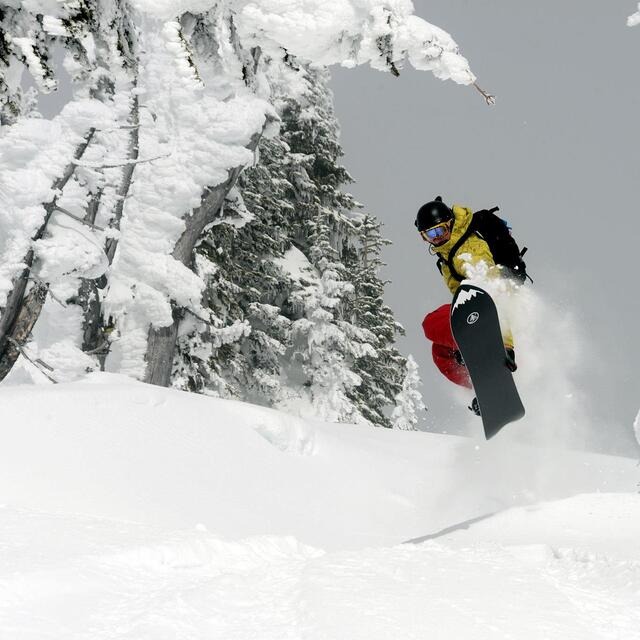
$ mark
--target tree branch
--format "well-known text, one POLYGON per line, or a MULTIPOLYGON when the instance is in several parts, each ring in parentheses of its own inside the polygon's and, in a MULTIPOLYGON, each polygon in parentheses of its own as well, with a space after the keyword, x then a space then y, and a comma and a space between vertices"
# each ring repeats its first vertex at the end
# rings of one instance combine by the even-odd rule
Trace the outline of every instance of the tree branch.
POLYGON ((115 131, 137 129, 142 128, 142 124, 139 124, 135 125, 124 125, 115 127, 108 129, 98 129, 96 130, 97 132, 108 133, 115 131))
POLYGON ((483 90, 478 84, 474 82, 473 86, 484 98, 488 106, 493 106, 496 104, 496 100, 495 96, 488 93, 483 90))
MULTIPOLYGON (((106 277, 102 277, 95 281, 83 280, 78 297, 83 310, 83 341, 82 348, 85 353, 96 354, 100 363, 101 369, 104 369, 105 361, 109 351, 109 342, 104 340, 104 322, 101 297, 99 290, 104 288, 107 283, 106 277), (106 343, 107 349, 102 348, 106 343)), ((131 107, 129 119, 128 161, 123 165, 122 178, 116 193, 116 204, 112 219, 109 224, 110 229, 119 230, 124 211, 124 207, 132 184, 135 167, 138 163, 140 122, 139 120, 140 106, 138 94, 134 93, 131 102, 131 107)), ((110 237, 105 240, 104 250, 109 266, 113 263, 118 244, 118 237, 110 237)), ((134 78, 132 85, 135 92, 138 81, 134 78)))
POLYGON ((76 165, 83 168, 102 169, 110 169, 127 167, 138 164, 154 162, 154 161, 162 159, 169 158, 171 154, 162 155, 150 158, 135 160, 127 160, 113 164, 105 164, 86 162, 76 162, 76 165))
POLYGON ((82 224, 87 226, 95 230, 105 232, 105 229, 96 225, 89 221, 74 214, 56 204, 56 210, 81 223, 82 224))
MULTIPOLYGON (((130 119, 132 127, 129 137, 129 142, 128 153, 130 162, 125 167, 123 172, 122 181, 116 195, 117 197, 117 202, 112 221, 109 227, 119 230, 124 210, 124 205, 131 186, 135 167, 138 159, 139 151, 139 113, 140 107, 137 93, 133 98, 130 119)), ((117 246, 118 242, 117 238, 108 238, 105 244, 105 252, 108 258, 109 264, 112 264, 117 246)), ((138 84, 134 82, 134 90, 138 84)))
POLYGON ((38 358, 34 360, 28 354, 24 347, 15 340, 9 336, 8 340, 19 352, 22 356, 34 366, 46 377, 54 384, 58 384, 58 381, 42 369, 45 368, 52 372, 55 370, 52 367, 40 359, 38 358))

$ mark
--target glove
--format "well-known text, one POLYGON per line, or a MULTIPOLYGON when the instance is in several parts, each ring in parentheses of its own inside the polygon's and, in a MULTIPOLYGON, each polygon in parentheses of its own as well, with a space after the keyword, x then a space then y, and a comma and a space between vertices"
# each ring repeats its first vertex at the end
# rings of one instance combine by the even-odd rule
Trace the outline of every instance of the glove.
POLYGON ((527 277, 526 268, 526 264, 521 260, 517 265, 510 269, 511 272, 509 276, 520 284, 524 283, 527 277))

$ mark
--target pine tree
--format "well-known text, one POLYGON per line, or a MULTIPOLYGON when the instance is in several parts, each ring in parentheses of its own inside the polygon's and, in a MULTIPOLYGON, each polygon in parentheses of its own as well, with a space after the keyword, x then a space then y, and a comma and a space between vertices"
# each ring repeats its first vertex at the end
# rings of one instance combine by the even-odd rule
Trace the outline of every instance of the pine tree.
POLYGON ((340 263, 338 254, 330 242, 329 212, 324 218, 320 209, 308 223, 311 242, 310 253, 311 261, 318 271, 320 279, 300 295, 305 307, 305 317, 294 323, 294 355, 296 360, 301 362, 306 379, 304 384, 309 390, 311 402, 314 408, 323 419, 330 421, 354 422, 360 420, 360 413, 349 398, 349 392, 362 381, 353 371, 353 362, 360 353, 358 346, 353 340, 358 329, 343 319, 343 310, 347 297, 353 293, 353 286, 348 282, 344 266, 340 263))
POLYGON ((355 359, 374 351, 362 338, 362 331, 347 314, 348 304, 355 291, 342 261, 343 253, 354 240, 355 225, 352 211, 357 207, 353 198, 341 189, 352 179, 338 161, 342 153, 338 138, 338 129, 326 72, 309 69, 306 76, 307 90, 297 101, 287 101, 283 114, 283 135, 292 152, 292 181, 296 190, 295 222, 293 241, 318 271, 319 281, 312 283, 298 295, 304 306, 304 317, 295 323, 294 362, 302 362, 302 370, 313 407, 326 419, 337 421, 360 421, 364 416, 350 398, 351 391, 361 383, 361 377, 353 371, 355 359))
POLYGON ((4 2, 0 4, 0 120, 4 125, 14 123, 24 110, 25 100, 21 84, 21 67, 26 68, 39 93, 50 93, 58 88, 58 83, 53 63, 55 47, 63 47, 69 57, 66 69, 72 73, 72 81, 86 85, 92 96, 96 98, 101 90, 113 91, 114 71, 120 65, 132 66, 136 57, 136 31, 133 22, 133 11, 128 0, 79 0, 75 2, 58 3, 55 15, 47 14, 53 8, 46 3, 31 2, 26 7, 4 2))
POLYGON ((392 426, 388 416, 404 378, 405 361, 395 347, 395 338, 402 330, 383 301, 385 283, 379 279, 383 241, 378 221, 357 212, 359 205, 341 188, 352 179, 338 161, 341 153, 327 74, 288 62, 307 87, 297 98, 283 97, 280 135, 260 142, 258 163, 244 172, 224 211, 198 248, 198 269, 207 282, 205 298, 211 320, 188 318, 180 340, 174 371, 174 385, 187 389, 244 399, 272 406, 289 406, 304 398, 315 413, 328 420, 347 421, 367 420, 381 426, 392 426), (304 264, 305 273, 291 273, 291 261, 304 264))
POLYGON ((43 16, 15 5, 4 2, 0 5, 0 125, 14 124, 23 112, 23 94, 21 83, 22 68, 26 68, 39 92, 48 93, 55 89, 57 84, 51 62, 53 48, 55 40, 45 31, 43 16))
POLYGON ((410 354, 407 359, 406 374, 402 385, 402 389, 395 399, 396 407, 393 412, 391 418, 394 428, 406 430, 414 430, 419 419, 418 414, 426 409, 419 391, 420 381, 417 363, 410 354))
POLYGON ((239 180, 238 188, 226 202, 223 216, 207 233, 198 250, 201 271, 207 282, 205 293, 206 306, 214 319, 213 327, 199 326, 208 332, 205 339, 211 347, 204 358, 193 358, 193 348, 187 345, 198 333, 197 326, 181 340, 180 351, 189 362, 177 361, 177 374, 180 386, 199 391, 207 389, 219 394, 271 405, 277 404, 280 398, 281 360, 288 342, 291 322, 287 314, 286 303, 294 284, 277 264, 291 246, 286 234, 287 218, 291 211, 291 187, 286 178, 285 160, 288 149, 279 138, 260 141, 260 163, 246 170, 239 180))
POLYGON ((366 419, 377 425, 390 427, 391 423, 385 410, 394 405, 403 381, 406 362, 395 346, 396 336, 405 332, 395 320, 393 312, 384 302, 384 287, 388 283, 380 279, 379 272, 383 265, 381 254, 383 247, 391 243, 382 237, 379 221, 366 214, 359 222, 357 231, 358 245, 349 251, 346 262, 351 281, 354 286, 354 297, 348 302, 353 324, 359 327, 366 343, 371 348, 354 362, 354 372, 360 376, 362 382, 350 392, 352 399, 366 419))

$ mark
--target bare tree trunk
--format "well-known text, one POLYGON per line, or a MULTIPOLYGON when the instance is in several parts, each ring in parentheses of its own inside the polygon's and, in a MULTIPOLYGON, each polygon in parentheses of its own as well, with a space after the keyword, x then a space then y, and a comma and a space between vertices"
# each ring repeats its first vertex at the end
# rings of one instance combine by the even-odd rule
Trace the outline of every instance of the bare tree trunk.
MULTIPOLYGON (((235 184, 241 172, 244 167, 236 167, 229 172, 227 181, 213 188, 207 188, 205 195, 201 204, 186 221, 186 228, 176 244, 172 256, 186 266, 191 267, 193 263, 195 247, 205 228, 214 221, 221 209, 225 199, 229 192, 235 184)), ((254 136, 248 148, 254 152, 261 136, 254 136)))
POLYGON ((38 282, 33 285, 22 301, 10 335, 5 336, 6 345, 0 361, 0 380, 4 379, 8 374, 20 355, 20 349, 17 345, 23 346, 27 341, 45 303, 49 288, 47 284, 38 282))
MULTIPOLYGON (((107 284, 107 276, 103 275, 96 280, 83 280, 78 295, 78 303, 83 307, 83 341, 82 348, 84 352, 95 354, 99 362, 103 371, 109 348, 109 342, 104 333, 104 322, 100 290, 104 289, 107 284)), ((127 158, 128 162, 124 165, 121 182, 117 192, 117 202, 110 228, 119 229, 123 215, 125 202, 131 188, 135 168, 139 155, 139 96, 134 94, 129 120, 130 125, 127 158)), ((118 238, 112 237, 105 241, 105 252, 109 266, 113 263, 118 243, 118 238)), ((97 202, 94 207, 90 206, 84 219, 94 223, 97 212, 97 202), (87 219, 93 215, 93 220, 87 219)), ((134 81, 133 88, 138 85, 134 81)))
MULTIPOLYGON (((100 302, 98 289, 95 280, 82 277, 77 296, 68 301, 79 305, 82 309, 83 316, 82 335, 82 350, 85 352, 93 352, 98 349, 99 337, 100 302)), ((103 193, 103 188, 99 188, 97 192, 91 199, 88 205, 84 218, 85 223, 95 224, 103 193)))
MULTIPOLYGON (((130 123, 132 128, 130 130, 128 148, 128 163, 124 166, 122 181, 117 193, 118 202, 117 202, 111 227, 116 229, 120 228, 121 221, 124 209, 125 201, 129 193, 137 160, 139 157, 139 98, 137 94, 133 98, 133 103, 130 116, 130 123)), ((118 242, 118 238, 110 238, 106 241, 105 250, 110 266, 113 261, 118 242)), ((137 82, 133 82, 134 90, 137 86, 137 82)))
MULTIPOLYGON (((12 340, 21 346, 26 342, 40 314, 46 300, 49 285, 45 283, 35 283, 27 295, 26 291, 35 257, 33 245, 28 251, 24 259, 25 268, 15 281, 0 319, 0 382, 6 377, 17 360, 20 352, 12 340)), ((43 237, 56 206, 59 196, 75 171, 76 163, 83 155, 95 134, 95 129, 91 128, 74 153, 74 161, 68 164, 62 176, 53 183, 52 188, 55 194, 51 202, 44 204, 45 216, 42 224, 32 239, 32 244, 43 237)))
POLYGON ((148 335, 147 358, 147 365, 144 381, 151 384, 167 387, 170 381, 179 326, 183 316, 183 311, 174 305, 172 309, 173 323, 168 326, 155 329, 151 328, 148 335))
POLYGON ((82 352, 95 354, 100 362, 101 368, 103 370, 103 361, 100 356, 102 347, 106 350, 107 346, 102 339, 101 312, 101 303, 99 290, 95 280, 87 279, 82 279, 77 296, 73 301, 81 307, 83 312, 82 335, 82 352))
MULTIPOLYGON (((173 257, 189 268, 193 266, 195 248, 205 228, 214 221, 220 210, 227 195, 236 182, 243 168, 242 166, 231 169, 225 182, 213 188, 208 188, 203 196, 201 204, 186 221, 186 229, 178 241, 172 253, 173 257)), ((179 326, 183 316, 182 310, 173 305, 173 323, 168 327, 155 328, 151 327, 149 331, 146 358, 147 364, 144 381, 149 383, 165 386, 169 385, 179 326)), ((250 151, 255 151, 261 138, 262 132, 254 135, 247 147, 250 151)))

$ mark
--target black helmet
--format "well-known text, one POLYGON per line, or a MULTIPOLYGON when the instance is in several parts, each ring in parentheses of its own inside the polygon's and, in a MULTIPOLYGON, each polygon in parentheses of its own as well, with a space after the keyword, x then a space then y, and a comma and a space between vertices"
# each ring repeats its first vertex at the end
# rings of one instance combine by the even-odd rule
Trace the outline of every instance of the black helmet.
POLYGON ((419 231, 423 231, 442 223, 452 220, 454 216, 452 210, 443 203, 441 196, 437 196, 434 201, 429 202, 422 206, 419 210, 416 217, 415 224, 419 231))

